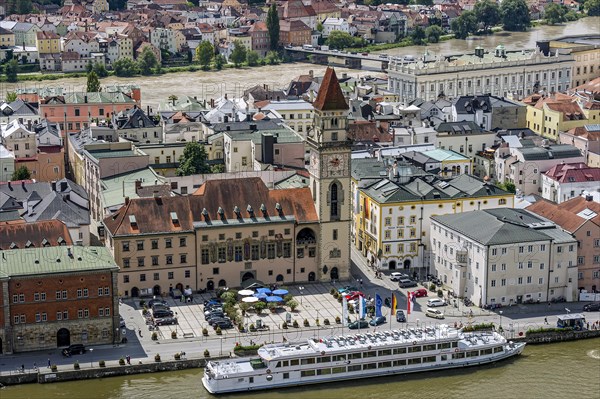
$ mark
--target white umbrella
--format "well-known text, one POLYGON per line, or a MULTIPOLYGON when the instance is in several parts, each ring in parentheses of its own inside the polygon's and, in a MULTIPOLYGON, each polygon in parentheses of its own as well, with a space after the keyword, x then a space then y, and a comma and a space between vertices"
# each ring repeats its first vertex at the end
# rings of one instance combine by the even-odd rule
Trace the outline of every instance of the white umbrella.
POLYGON ((258 302, 259 300, 259 298, 251 296, 250 296, 242 299, 242 302, 251 303, 258 302))
POLYGON ((254 291, 252 290, 242 290, 238 292, 239 295, 244 296, 249 296, 254 294, 254 291))

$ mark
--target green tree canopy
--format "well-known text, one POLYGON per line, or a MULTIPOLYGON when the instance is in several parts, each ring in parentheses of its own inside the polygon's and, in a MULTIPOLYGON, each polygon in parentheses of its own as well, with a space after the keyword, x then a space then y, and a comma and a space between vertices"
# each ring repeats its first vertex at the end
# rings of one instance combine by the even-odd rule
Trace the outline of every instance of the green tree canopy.
POLYGON ((224 56, 221 54, 216 54, 214 58, 214 63, 215 67, 217 70, 221 70, 222 69, 224 64, 226 64, 226 60, 224 56))
POLYGON ((145 47, 142 53, 138 59, 138 64, 141 75, 149 75, 153 73, 155 69, 158 65, 158 61, 156 56, 150 47, 145 47))
POLYGON ((318 22, 316 26, 316 30, 319 32, 323 32, 324 28, 323 24, 321 23, 323 22, 318 22))
POLYGON ((268 11, 267 16, 266 23, 269 36, 270 48, 272 50, 276 50, 279 48, 280 28, 279 18, 276 4, 277 3, 273 2, 270 7, 268 11))
POLYGON ((99 78, 103 78, 108 76, 108 72, 106 69, 105 65, 97 62, 95 62, 93 66, 93 70, 99 78))
POLYGON ((177 172, 177 176, 186 176, 195 174, 210 173, 211 169, 207 162, 208 160, 208 156, 206 151, 204 145, 198 142, 191 142, 186 144, 183 154, 180 159, 180 163, 177 172))
POLYGON ((584 7, 587 12, 588 16, 600 16, 600 0, 586 0, 584 4, 584 7))
POLYGON ((208 70, 214 53, 214 47, 209 41, 203 40, 196 49, 196 58, 204 70, 208 70))
POLYGON ((265 58, 266 62, 270 65, 275 65, 280 63, 281 61, 277 52, 275 51, 269 51, 266 56, 265 58))
POLYGON ((236 68, 241 66, 241 65, 246 59, 247 48, 239 41, 235 40, 233 44, 234 44, 234 48, 230 56, 230 59, 234 64, 236 68))
POLYGON ((260 58, 259 54, 255 51, 248 51, 246 55, 246 61, 248 66, 254 66, 258 65, 260 58))
POLYGON ((424 44, 425 39, 426 35, 425 34, 425 30, 420 26, 416 26, 411 36, 412 40, 415 45, 419 45, 424 44))
POLYGON ((431 25, 426 28, 425 33, 428 42, 431 43, 435 43, 439 42, 439 41, 440 36, 444 33, 443 29, 440 26, 436 25, 431 25))
POLYGON ((101 86, 98 77, 94 71, 92 71, 88 73, 87 78, 87 92, 100 92, 101 90, 101 86))
POLYGON ((500 9, 498 5, 495 1, 487 0, 483 0, 475 4, 474 11, 477 21, 483 24, 485 30, 488 31, 492 27, 498 25, 501 21, 500 13, 500 9))
POLYGON ((11 179, 12 181, 23 180, 27 180, 31 178, 31 174, 29 170, 28 170, 26 166, 21 166, 13 172, 11 179))
POLYGON ((7 76, 7 81, 10 82, 17 82, 18 80, 18 74, 17 76, 18 68, 18 64, 16 60, 15 59, 11 59, 5 66, 5 73, 7 76))
POLYGON ((13 91, 6 93, 5 101, 9 103, 15 101, 17 98, 17 93, 13 91))
POLYGON ((524 31, 531 25, 530 18, 529 9, 525 0, 503 0, 500 9, 503 26, 506 31, 524 31))
POLYGON ((135 75, 139 73, 138 64, 129 58, 120 58, 113 63, 113 67, 115 74, 119 77, 130 77, 135 75))
POLYGON ((451 23, 451 28, 454 34, 456 39, 466 39, 470 34, 475 32, 477 28, 477 19, 474 12, 470 11, 464 11, 458 18, 454 19, 451 23))
POLYGON ((364 45, 364 39, 353 36, 346 32, 334 30, 329 35, 326 41, 330 48, 342 50, 343 49, 353 47, 360 47, 364 45))
POLYGON ((565 7, 561 5, 554 3, 550 3, 552 4, 547 5, 544 12, 544 16, 547 23, 552 25, 565 22, 566 20, 565 16, 567 11, 565 7))

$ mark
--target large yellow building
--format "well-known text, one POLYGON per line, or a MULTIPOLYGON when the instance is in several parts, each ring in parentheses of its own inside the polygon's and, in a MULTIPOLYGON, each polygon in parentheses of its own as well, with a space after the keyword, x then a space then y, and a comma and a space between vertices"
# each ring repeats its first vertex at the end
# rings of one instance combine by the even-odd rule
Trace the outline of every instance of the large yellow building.
POLYGON ((579 86, 592 80, 600 75, 600 34, 567 36, 548 41, 539 42, 538 44, 552 53, 556 53, 556 51, 563 51, 566 49, 570 49, 574 59, 573 69, 571 75, 571 87, 579 86))
POLYGON ((59 35, 53 32, 49 31, 40 31, 36 33, 36 45, 39 54, 57 54, 61 52, 61 40, 59 35))
POLYGON ((10 47, 15 46, 15 34, 12 32, 8 30, 1 27, 0 28, 0 47, 10 47))

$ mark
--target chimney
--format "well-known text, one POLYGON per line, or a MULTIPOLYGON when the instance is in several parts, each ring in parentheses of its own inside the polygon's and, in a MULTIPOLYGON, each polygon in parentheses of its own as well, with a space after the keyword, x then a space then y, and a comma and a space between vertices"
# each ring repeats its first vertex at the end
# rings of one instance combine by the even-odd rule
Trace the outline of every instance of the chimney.
POLYGON ((135 183, 135 187, 136 193, 142 188, 142 184, 141 180, 136 180, 135 183))
POLYGON ((312 79, 314 77, 314 73, 313 70, 309 70, 309 75, 312 79))
POLYGON ((125 205, 128 205, 130 200, 128 196, 127 195, 124 199, 125 203, 125 205))
POLYGON ((52 181, 51 183, 51 187, 52 191, 56 191, 56 181, 52 181))

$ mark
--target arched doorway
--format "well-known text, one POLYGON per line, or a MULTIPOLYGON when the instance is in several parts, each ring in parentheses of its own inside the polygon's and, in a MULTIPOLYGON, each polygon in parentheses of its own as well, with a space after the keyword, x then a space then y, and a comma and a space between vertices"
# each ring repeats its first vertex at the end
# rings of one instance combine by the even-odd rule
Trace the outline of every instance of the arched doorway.
POLYGON ((71 344, 70 339, 70 332, 67 328, 62 328, 57 331, 57 347, 61 347, 68 346, 71 344))
POLYGON ((137 287, 133 287, 131 290, 131 296, 134 297, 139 297, 139 288, 137 287))
POLYGON ((334 280, 338 280, 339 278, 339 272, 337 267, 333 267, 331 270, 330 275, 331 279, 334 280))
POLYGON ((411 260, 409 259, 405 259, 403 263, 404 270, 405 269, 409 269, 411 265, 411 260))
POLYGON ((308 228, 303 228, 303 229, 299 231, 296 237, 296 244, 298 245, 302 245, 315 244, 316 242, 315 234, 312 229, 308 228))
POLYGON ((219 280, 218 285, 218 287, 226 287, 227 285, 225 280, 224 279, 220 279, 222 280, 219 280))
POLYGON ((395 270, 397 266, 397 264, 395 260, 393 260, 389 262, 389 270, 395 270))
POLYGON ((211 291, 214 290, 214 281, 212 280, 208 280, 207 283, 207 291, 211 291))
POLYGON ((180 291, 183 292, 183 284, 181 283, 177 283, 179 284, 176 284, 175 288, 180 291))
POLYGON ((155 285, 153 288, 153 295, 161 295, 161 289, 160 285, 155 285))
POLYGON ((282 274, 278 274, 276 277, 276 282, 283 282, 284 280, 284 276, 282 274))
POLYGON ((310 272, 308 276, 308 281, 313 282, 316 280, 316 274, 314 272, 310 272))
POLYGON ((242 277, 242 282, 246 281, 250 279, 254 279, 255 277, 253 273, 251 272, 246 272, 242 277))

